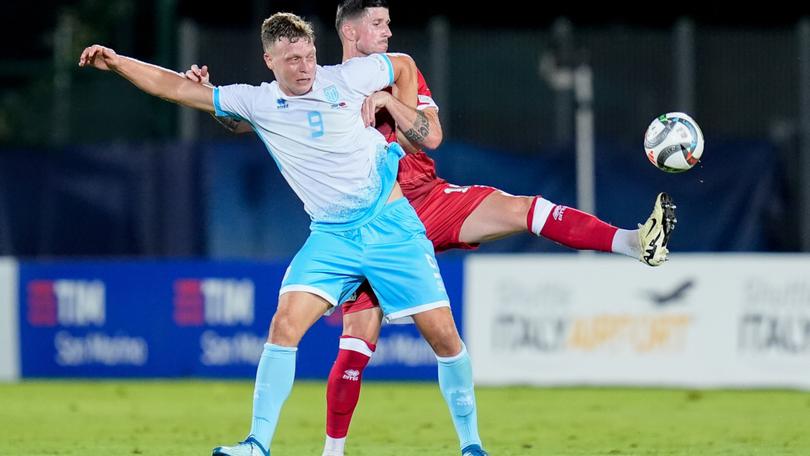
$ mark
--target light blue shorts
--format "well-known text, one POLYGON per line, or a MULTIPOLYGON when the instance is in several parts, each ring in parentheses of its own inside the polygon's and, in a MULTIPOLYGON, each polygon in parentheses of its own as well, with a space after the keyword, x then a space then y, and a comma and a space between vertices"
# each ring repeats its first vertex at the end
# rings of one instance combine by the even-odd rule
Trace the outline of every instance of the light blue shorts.
POLYGON ((404 197, 386 205, 378 216, 360 228, 340 232, 312 231, 309 237, 292 261, 282 282, 279 295, 292 291, 303 291, 312 293, 325 299, 334 307, 346 301, 366 278, 371 284, 387 320, 393 320, 436 308, 449 306, 449 300, 435 258, 432 243, 425 237, 425 229, 412 207, 404 197))

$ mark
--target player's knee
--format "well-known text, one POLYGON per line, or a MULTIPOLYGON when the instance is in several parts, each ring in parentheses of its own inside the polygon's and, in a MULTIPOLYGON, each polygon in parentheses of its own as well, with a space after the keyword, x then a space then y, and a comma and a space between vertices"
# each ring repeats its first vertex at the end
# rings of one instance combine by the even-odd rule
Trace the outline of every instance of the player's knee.
POLYGON ((511 212, 522 221, 525 221, 528 213, 535 199, 534 197, 520 197, 518 198, 514 198, 511 204, 511 212))
POLYGON ((381 314, 378 307, 350 314, 344 314, 343 323, 343 331, 342 335, 360 339, 367 343, 376 344, 379 337, 381 322, 381 314))
POLYGON ((380 332, 378 324, 376 328, 372 325, 368 326, 353 326, 349 327, 345 326, 341 335, 343 337, 349 337, 361 340, 365 343, 376 345, 378 341, 380 332))
POLYGON ((507 214, 511 225, 515 228, 525 229, 527 218, 534 200, 534 197, 528 197, 522 196, 520 197, 510 197, 504 200, 505 202, 505 214, 507 214))
POLYGON ((280 311, 275 314, 271 323, 269 339, 271 343, 284 346, 297 346, 304 332, 300 329, 300 325, 293 316, 285 312, 280 311))
POLYGON ((438 329, 428 338, 428 342, 436 355, 440 357, 451 357, 460 353, 462 349, 462 345, 461 340, 454 326, 450 326, 448 327, 442 327, 438 329))

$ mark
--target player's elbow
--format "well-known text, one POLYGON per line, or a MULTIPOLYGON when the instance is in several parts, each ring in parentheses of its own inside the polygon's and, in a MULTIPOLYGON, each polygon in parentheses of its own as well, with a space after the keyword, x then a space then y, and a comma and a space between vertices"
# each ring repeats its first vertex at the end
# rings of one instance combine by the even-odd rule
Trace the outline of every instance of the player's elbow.
POLYGON ((426 137, 422 143, 423 147, 430 149, 435 149, 439 147, 441 143, 443 138, 441 132, 436 133, 431 131, 431 133, 426 137))
POLYGON ((436 109, 428 109, 424 111, 428 122, 428 133, 422 142, 422 146, 429 149, 437 149, 443 141, 443 133, 436 109))

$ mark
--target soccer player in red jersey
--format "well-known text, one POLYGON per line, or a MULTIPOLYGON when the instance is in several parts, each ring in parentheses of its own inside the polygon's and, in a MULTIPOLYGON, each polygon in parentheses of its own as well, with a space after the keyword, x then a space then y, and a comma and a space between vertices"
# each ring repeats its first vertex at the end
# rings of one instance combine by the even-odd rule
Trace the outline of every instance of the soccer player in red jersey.
MULTIPOLYGON (((437 108, 423 74, 418 72, 418 112, 403 108, 389 92, 379 92, 369 97, 368 103, 378 110, 375 117, 365 119, 386 136, 389 142, 400 141, 409 153, 400 160, 398 178, 404 194, 414 207, 424 225, 437 253, 451 249, 472 249, 481 243, 528 231, 572 248, 621 253, 636 258, 655 267, 665 261, 667 253, 666 245, 675 222, 672 202, 665 193, 657 197, 652 216, 640 230, 625 230, 614 227, 591 215, 566 206, 556 205, 539 196, 513 196, 490 186, 460 186, 449 183, 437 175, 434 162, 421 148, 435 149, 441 143, 442 135, 437 108)), ((351 417, 359 399, 362 374, 374 351, 379 335, 382 314, 372 290, 366 284, 358 290, 357 299, 343 304, 343 329, 338 356, 329 376, 327 390, 327 438, 323 456, 342 456, 351 417)), ((343 60, 386 51, 391 33, 389 26, 390 19, 386 1, 346 0, 338 7, 336 25, 343 47, 343 60)))
MULTIPOLYGON (((451 249, 474 249, 481 243, 528 231, 574 249, 613 252, 636 258, 651 266, 658 266, 666 260, 668 239, 675 224, 674 205, 667 194, 658 194, 650 219, 636 230, 625 230, 610 225, 591 215, 570 207, 555 204, 540 196, 514 196, 493 187, 480 185, 462 186, 451 184, 437 176, 434 162, 422 149, 436 149, 443 139, 437 106, 422 73, 418 72, 418 104, 416 110, 399 101, 390 90, 375 93, 366 100, 362 114, 367 125, 373 125, 391 142, 399 142, 409 153, 399 161, 398 182, 423 223, 437 253, 451 249)), ((375 350, 381 327, 382 313, 372 290, 366 282, 356 293, 356 299, 342 304, 343 329, 337 358, 331 370, 327 384, 327 433, 323 456, 342 456, 351 419, 359 398, 363 372, 375 350)), ((345 0, 337 7, 336 26, 343 46, 343 60, 387 51, 391 34, 388 6, 386 0, 345 0)), ((187 73, 188 78, 208 82, 207 68, 192 67, 187 73)), ((225 126, 236 132, 251 131, 250 127, 233 123, 225 126)), ((462 456, 487 454, 482 450, 462 448, 462 456)))

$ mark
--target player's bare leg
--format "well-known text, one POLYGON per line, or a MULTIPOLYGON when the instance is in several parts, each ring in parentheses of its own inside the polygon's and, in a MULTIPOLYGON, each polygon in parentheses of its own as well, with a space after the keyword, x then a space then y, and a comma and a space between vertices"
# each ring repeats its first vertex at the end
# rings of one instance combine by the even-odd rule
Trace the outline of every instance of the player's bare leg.
POLYGON ((269 449, 281 409, 292 388, 295 374, 295 363, 297 346, 304 334, 331 305, 321 297, 305 292, 295 291, 283 294, 279 299, 278 307, 271 323, 268 340, 259 361, 254 389, 253 412, 251 429, 247 438, 235 446, 214 448, 213 456, 269 456, 269 449))
POLYGON ((343 315, 343 331, 342 335, 361 339, 372 344, 376 344, 378 340, 380 332, 382 317, 382 311, 378 306, 373 308, 343 315))
POLYGON ((512 196, 496 190, 486 198, 465 220, 460 231, 459 240, 465 243, 479 243, 500 239, 516 233, 528 231, 545 237, 566 246, 580 250, 593 250, 623 254, 640 260, 646 264, 656 266, 664 262, 668 252, 666 244, 676 221, 674 214, 675 207, 670 198, 664 194, 656 199, 653 211, 645 226, 645 231, 620 229, 600 220, 596 217, 573 208, 555 204, 541 197, 512 196), (654 243, 654 255, 647 254, 654 243), (658 236, 660 230, 663 234, 658 236))
POLYGON ((438 363, 439 384, 443 397, 448 405, 455 428, 460 441, 463 456, 486 456, 487 454, 481 447, 481 441, 478 433, 477 414, 470 358, 459 336, 449 307, 441 307, 413 315, 415 324, 436 355, 438 363))
POLYGON ((338 355, 328 377, 326 394, 327 402, 326 437, 322 456, 342 456, 348 431, 354 411, 359 401, 363 373, 374 352, 380 333, 382 314, 380 307, 376 306, 371 308, 349 313, 343 314, 343 335, 341 336, 338 355))
POLYGON ((525 232, 527 228, 527 215, 535 197, 517 196, 510 195, 500 191, 494 191, 482 201, 479 205, 465 220, 460 231, 459 240, 465 243, 479 243, 497 240, 515 234, 525 232))

